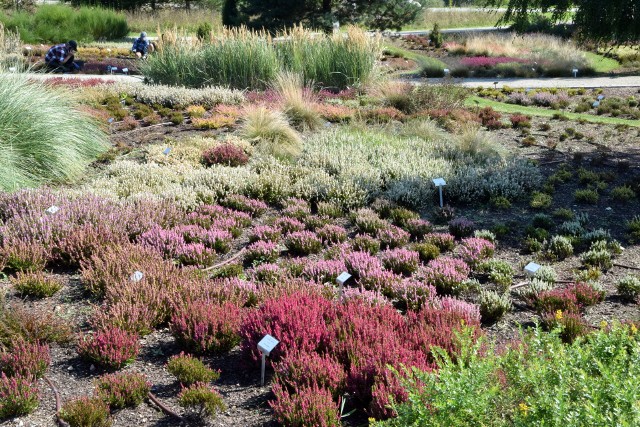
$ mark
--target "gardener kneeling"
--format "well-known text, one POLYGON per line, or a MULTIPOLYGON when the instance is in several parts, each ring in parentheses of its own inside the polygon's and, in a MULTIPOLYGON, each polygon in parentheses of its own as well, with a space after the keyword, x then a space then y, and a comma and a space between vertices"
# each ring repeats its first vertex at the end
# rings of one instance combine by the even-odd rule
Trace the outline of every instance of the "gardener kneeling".
POLYGON ((138 58, 146 59, 147 54, 154 51, 154 46, 148 40, 146 32, 142 32, 139 37, 134 42, 131 51, 135 53, 138 58))
POLYGON ((80 65, 74 62, 74 53, 77 52, 77 42, 73 40, 69 40, 68 42, 56 45, 50 48, 45 57, 45 62, 48 68, 49 69, 55 72, 72 72, 80 69, 80 65))

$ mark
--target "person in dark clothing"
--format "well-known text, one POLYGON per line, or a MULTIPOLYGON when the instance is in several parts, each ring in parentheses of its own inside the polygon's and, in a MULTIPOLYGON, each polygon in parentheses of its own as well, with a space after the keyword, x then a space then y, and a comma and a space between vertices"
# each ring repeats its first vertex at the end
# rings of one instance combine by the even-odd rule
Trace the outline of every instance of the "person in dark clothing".
POLYGON ((77 42, 74 40, 69 40, 68 42, 56 45, 50 48, 45 57, 45 61, 47 68, 53 71, 66 72, 72 72, 80 69, 80 65, 74 62, 74 55, 77 51, 77 42))
POLYGON ((145 58, 151 49, 152 52, 153 47, 151 46, 147 36, 146 32, 142 32, 139 38, 134 41, 131 51, 135 53, 138 58, 145 58))

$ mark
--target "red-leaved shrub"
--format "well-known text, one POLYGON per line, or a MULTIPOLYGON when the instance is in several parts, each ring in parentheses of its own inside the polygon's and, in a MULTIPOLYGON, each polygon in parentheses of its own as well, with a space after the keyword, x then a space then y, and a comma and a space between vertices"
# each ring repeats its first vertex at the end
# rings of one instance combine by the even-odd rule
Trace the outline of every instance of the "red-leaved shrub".
POLYGON ((0 354, 0 371, 10 377, 19 376, 29 378, 41 378, 45 373, 49 366, 50 362, 49 346, 45 344, 41 344, 37 342, 33 343, 26 342, 21 338, 19 338, 12 343, 10 351, 6 351, 0 354))
POLYGON ((233 144, 225 143, 205 150, 202 154, 202 162, 207 166, 211 166, 215 164, 220 164, 233 167, 245 165, 250 159, 243 149, 233 144))

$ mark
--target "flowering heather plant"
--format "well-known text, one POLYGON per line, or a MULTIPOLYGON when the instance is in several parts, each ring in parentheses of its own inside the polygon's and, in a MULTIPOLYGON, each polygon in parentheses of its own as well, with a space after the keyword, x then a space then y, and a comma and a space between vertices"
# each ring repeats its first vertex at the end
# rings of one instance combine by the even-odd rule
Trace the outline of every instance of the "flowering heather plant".
POLYGON ((326 353, 322 355, 314 352, 306 353, 295 351, 288 354, 286 358, 273 364, 277 383, 285 387, 292 393, 296 392, 300 387, 314 385, 329 390, 333 397, 336 398, 344 391, 346 380, 346 373, 343 366, 334 358, 326 353))
POLYGON ((343 105, 335 104, 316 104, 315 109, 322 118, 330 122, 335 123, 347 123, 351 121, 356 114, 357 110, 343 105))
POLYGON ((187 216, 187 221, 199 225, 205 229, 216 228, 220 228, 229 229, 235 227, 242 228, 251 225, 252 221, 251 215, 245 212, 240 211, 217 205, 199 205, 193 213, 187 216))
POLYGON ((576 293, 569 288, 563 289, 554 289, 547 291, 543 291, 534 296, 532 302, 533 305, 539 313, 554 313, 558 311, 576 313, 580 312, 580 305, 577 298, 576 293))
POLYGON ((389 292, 389 296, 395 300, 395 304, 402 310, 418 310, 430 301, 436 296, 437 292, 434 286, 428 284, 423 281, 412 278, 403 278, 401 281, 393 282, 393 285, 389 292))
POLYGON ((110 417, 109 404, 99 397, 89 397, 84 396, 65 402, 62 406, 60 413, 60 418, 68 423, 70 427, 82 427, 86 426, 99 427, 109 427, 113 424, 110 417))
POLYGON ((186 388, 183 388, 178 397, 178 402, 181 406, 190 411, 192 415, 200 419, 215 417, 217 413, 227 410, 221 395, 215 389, 204 383, 196 383, 186 388))
POLYGON ((370 271, 377 271, 382 270, 382 264, 379 259, 366 252, 352 252, 345 255, 344 262, 347 268, 348 272, 356 278, 358 278, 370 271))
POLYGON ((405 276, 409 276, 418 269, 419 261, 419 255, 417 252, 402 248, 396 248, 398 249, 393 249, 382 252, 381 257, 384 267, 392 271, 397 274, 400 274, 405 276))
POLYGON ((260 360, 260 355, 257 349, 257 343, 267 334, 278 337, 280 344, 270 353, 269 362, 274 363, 280 361, 290 352, 297 351, 304 353, 314 352, 316 348, 328 347, 331 338, 329 328, 325 320, 332 317, 336 308, 332 302, 319 295, 308 295, 297 292, 266 300, 263 305, 256 310, 250 311, 245 318, 240 333, 242 337, 241 347, 247 360, 256 361, 260 360))
POLYGON ((221 201, 221 203, 223 206, 243 212, 247 213, 253 217, 257 217, 261 215, 266 212, 268 205, 261 201, 249 198, 245 196, 239 195, 230 195, 221 201))
POLYGON ((281 235, 281 233, 279 229, 273 226, 265 225, 256 225, 251 231, 249 235, 249 242, 252 243, 259 241, 274 242, 274 243, 278 241, 281 235))
POLYGON ((284 216, 286 217, 280 217, 275 220, 274 225, 276 227, 278 227, 283 235, 286 235, 290 233, 303 231, 305 228, 305 224, 299 220, 295 218, 284 216))
POLYGON ((372 255, 377 254, 380 250, 380 241, 375 238, 370 236, 366 234, 358 234, 350 241, 353 251, 366 252, 372 255))
POLYGON ((276 399, 268 403, 274 412, 274 416, 277 421, 283 425, 294 427, 304 427, 308 426, 325 427, 338 427, 342 425, 338 411, 338 406, 333 400, 331 392, 325 388, 316 385, 306 386, 302 386, 294 392, 290 392, 283 386, 277 383, 273 385, 272 390, 276 399))
POLYGON ((219 304, 214 301, 203 299, 185 302, 176 308, 171 320, 170 329, 178 344, 190 351, 201 353, 224 353, 236 346, 240 341, 239 330, 242 323, 242 311, 236 304, 229 302, 219 304))
POLYGON ((558 103, 558 97, 548 92, 538 92, 531 98, 536 105, 549 107, 553 105, 558 103))
POLYGON ((30 378, 21 376, 9 377, 3 373, 0 376, 0 419, 5 419, 29 414, 37 408, 39 403, 39 394, 36 383, 30 378))
POLYGON ((137 242, 142 245, 156 250, 166 258, 175 259, 186 265, 206 265, 210 264, 215 260, 217 256, 214 250, 208 248, 202 243, 188 243, 183 234, 178 230, 167 230, 159 227, 155 227, 141 234, 137 242))
POLYGON ((461 244, 458 248, 458 253, 461 257, 469 266, 474 267, 481 261, 492 257, 495 251, 495 245, 490 241, 480 238, 470 237, 462 240, 461 244))
POLYGON ((347 270, 346 266, 343 260, 317 260, 319 261, 306 260, 303 270, 303 276, 318 283, 335 283, 336 278, 343 272, 347 270))
POLYGON ((375 234, 388 223, 379 217, 377 213, 372 210, 367 208, 363 208, 351 214, 352 220, 359 232, 369 234, 375 234))
POLYGON ((256 264, 268 262, 271 263, 277 261, 280 251, 277 244, 273 242, 257 241, 246 247, 244 258, 245 263, 252 264, 256 264))
POLYGON ((335 203, 327 202, 317 202, 317 214, 321 216, 335 219, 343 217, 344 213, 341 207, 335 203))
POLYGON ((390 289, 394 288, 398 282, 402 281, 402 277, 390 271, 379 269, 372 270, 368 270, 360 275, 357 281, 358 285, 364 289, 385 294, 386 295, 390 293, 390 289))
POLYGON ((115 373, 104 375, 96 380, 96 394, 101 398, 113 409, 121 409, 126 407, 135 408, 141 404, 147 396, 151 388, 151 384, 145 375, 137 373, 115 373))
POLYGON ((197 383, 208 383, 217 380, 220 375, 219 371, 215 371, 205 365, 202 361, 182 352, 180 354, 170 358, 167 364, 167 369, 182 385, 187 386, 197 383))
POLYGON ((282 214, 287 217, 295 218, 301 220, 302 220, 311 214, 311 209, 308 202, 304 200, 296 198, 292 198, 284 200, 283 205, 282 214))
POLYGON ((424 279, 430 284, 434 285, 439 294, 455 295, 459 294, 463 289, 463 281, 468 278, 470 270, 466 263, 461 260, 448 257, 441 257, 431 261, 422 272, 424 279))
POLYGON ((514 92, 510 94, 509 95, 507 101, 509 103, 526 106, 532 105, 534 101, 530 98, 528 94, 521 92, 514 92))
POLYGON ((270 284, 276 284, 281 281, 286 280, 288 272, 277 264, 273 263, 264 263, 260 264, 248 271, 248 274, 251 279, 261 283, 270 284))
POLYGON ((449 251, 453 250, 455 246, 455 239, 453 235, 445 233, 431 233, 426 235, 423 239, 424 243, 429 243, 434 245, 438 247, 442 252, 449 251))
POLYGON ((12 283, 18 293, 23 296, 38 298, 43 298, 52 296, 62 288, 62 284, 60 280, 52 276, 45 275, 43 272, 26 273, 18 272, 15 276, 10 279, 12 283))
POLYGON ((460 239, 471 236, 473 233, 475 226, 474 222, 463 217, 459 217, 450 221, 448 227, 450 232, 456 239, 460 239))
POLYGON ((0 354, 0 371, 10 377, 19 377, 40 379, 46 372, 51 362, 49 350, 49 345, 37 342, 31 343, 26 341, 21 337, 14 340, 10 351, 6 351, 0 354))
POLYGON ((403 112, 393 107, 379 107, 377 108, 365 109, 360 111, 360 115, 369 123, 387 123, 393 121, 404 121, 406 117, 403 112))
POLYGON ((298 232, 293 232, 286 235, 284 244, 291 254, 301 256, 318 253, 322 250, 322 242, 316 233, 308 231, 300 231, 298 232))
POLYGON ((229 251, 231 242, 233 238, 232 234, 228 231, 213 228, 209 229, 205 229, 197 225, 181 225, 174 228, 172 231, 181 234, 187 244, 200 243, 204 244, 208 248, 220 253, 225 253, 229 251))
POLYGON ((378 230, 377 237, 380 241, 382 248, 391 248, 391 249, 399 247, 406 245, 409 241, 410 234, 398 227, 393 225, 388 225, 378 230))
POLYGON ((421 240, 428 234, 432 232, 433 228, 432 224, 426 220, 412 218, 407 220, 403 228, 410 233, 412 239, 417 241, 421 240))
POLYGON ((361 287, 348 287, 343 290, 343 301, 355 300, 360 301, 368 305, 372 306, 385 305, 389 305, 390 301, 380 292, 372 291, 365 289, 361 287))
POLYGON ((326 224, 316 230, 316 234, 321 238, 323 243, 326 245, 336 244, 344 242, 347 238, 347 232, 345 228, 337 225, 330 224, 326 224))
POLYGON ((248 163, 249 157, 242 148, 230 143, 225 143, 205 150, 202 154, 202 163, 206 166, 210 166, 218 164, 233 167, 242 166, 248 163))
POLYGON ((110 370, 117 370, 134 360, 139 352, 139 344, 137 335, 122 330, 117 328, 113 328, 103 331, 99 331, 92 335, 86 335, 79 340, 77 350, 79 355, 87 360, 110 370))

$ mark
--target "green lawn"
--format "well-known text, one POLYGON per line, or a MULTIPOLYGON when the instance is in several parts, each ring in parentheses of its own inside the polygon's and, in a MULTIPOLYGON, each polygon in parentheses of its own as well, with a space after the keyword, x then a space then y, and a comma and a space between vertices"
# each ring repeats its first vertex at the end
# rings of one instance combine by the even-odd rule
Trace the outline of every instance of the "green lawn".
POLYGON ((415 61, 418 65, 417 69, 401 73, 404 74, 411 74, 418 73, 426 67, 438 68, 443 69, 448 68, 447 64, 436 58, 430 57, 430 56, 414 52, 394 45, 389 44, 384 46, 384 50, 390 54, 406 59, 415 61))
POLYGON ((589 52, 585 52, 585 55, 590 64, 594 69, 598 73, 608 73, 619 68, 620 67, 620 63, 614 59, 605 57, 601 55, 595 53, 589 52))
POLYGON ((623 124, 631 126, 640 127, 640 120, 630 120, 611 117, 607 117, 567 112, 561 110, 557 110, 528 106, 524 106, 506 103, 490 100, 476 96, 472 96, 466 100, 465 105, 472 107, 491 107, 495 110, 504 113, 514 114, 516 113, 542 117, 551 117, 555 114, 560 114, 565 116, 572 120, 576 120, 583 119, 588 122, 594 123, 617 124, 623 124))

